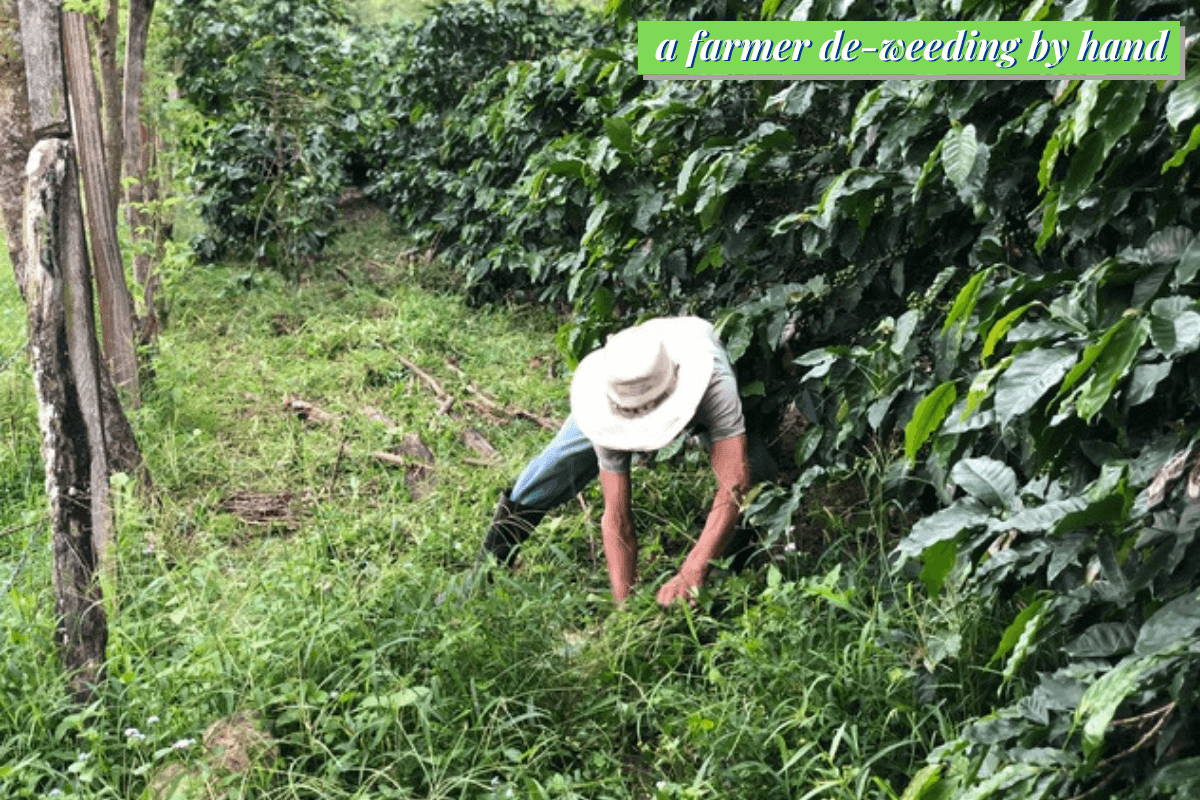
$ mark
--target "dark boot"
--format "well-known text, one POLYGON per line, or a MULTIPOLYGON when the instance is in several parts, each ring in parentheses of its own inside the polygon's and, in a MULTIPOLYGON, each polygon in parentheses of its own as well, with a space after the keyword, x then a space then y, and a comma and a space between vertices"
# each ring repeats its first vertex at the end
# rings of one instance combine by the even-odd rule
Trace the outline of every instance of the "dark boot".
POLYGON ((532 531, 545 515, 545 511, 524 506, 511 500, 509 492, 505 491, 501 495, 494 516, 483 543, 483 551, 491 555, 501 564, 512 565, 518 546, 527 539, 532 531))

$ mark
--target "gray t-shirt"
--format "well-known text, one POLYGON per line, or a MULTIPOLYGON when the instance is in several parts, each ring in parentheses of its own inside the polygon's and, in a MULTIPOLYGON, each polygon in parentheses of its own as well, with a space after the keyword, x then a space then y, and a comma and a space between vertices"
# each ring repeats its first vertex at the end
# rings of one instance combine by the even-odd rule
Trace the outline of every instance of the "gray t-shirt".
MULTIPOLYGON (((708 385, 689 426, 703 429, 712 443, 745 434, 745 426, 736 377, 728 355, 714 330, 710 330, 710 341, 714 362, 713 372, 708 385)), ((608 449, 594 445, 600 468, 608 472, 622 474, 629 473, 631 452, 608 449)))

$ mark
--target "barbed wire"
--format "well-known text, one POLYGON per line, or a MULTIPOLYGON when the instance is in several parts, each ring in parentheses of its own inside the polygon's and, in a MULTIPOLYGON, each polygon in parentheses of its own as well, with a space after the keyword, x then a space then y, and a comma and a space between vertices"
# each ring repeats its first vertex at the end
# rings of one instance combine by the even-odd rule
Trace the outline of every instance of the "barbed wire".
POLYGON ((29 527, 33 529, 24 552, 19 561, 15 566, 7 582, 0 591, 0 596, 5 595, 10 591, 15 584, 17 579, 27 563, 32 552, 42 525, 41 521, 22 526, 6 531, 6 533, 12 533, 24 527, 29 527))
POLYGON ((10 365, 14 363, 17 359, 26 349, 28 343, 26 341, 19 345, 12 353, 12 354, 2 361, 0 361, 0 373, 4 372, 10 365))

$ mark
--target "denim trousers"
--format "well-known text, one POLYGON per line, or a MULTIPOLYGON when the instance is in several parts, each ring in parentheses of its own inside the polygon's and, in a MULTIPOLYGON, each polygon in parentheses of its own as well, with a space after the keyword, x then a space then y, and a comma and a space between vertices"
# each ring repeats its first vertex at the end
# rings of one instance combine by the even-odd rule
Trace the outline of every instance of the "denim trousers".
POLYGON ((599 470, 597 457, 591 443, 581 431, 572 416, 568 417, 553 440, 523 469, 509 496, 516 504, 544 511, 551 510, 585 489, 598 475, 599 470))
MULTIPOLYGON (((599 474, 598 460, 592 445, 580 429, 572 416, 568 417, 553 440, 521 472, 510 494, 511 500, 520 505, 543 511, 550 511, 585 489, 599 474)), ((750 435, 748 439, 748 455, 751 484, 774 479, 777 469, 760 437, 750 435)))

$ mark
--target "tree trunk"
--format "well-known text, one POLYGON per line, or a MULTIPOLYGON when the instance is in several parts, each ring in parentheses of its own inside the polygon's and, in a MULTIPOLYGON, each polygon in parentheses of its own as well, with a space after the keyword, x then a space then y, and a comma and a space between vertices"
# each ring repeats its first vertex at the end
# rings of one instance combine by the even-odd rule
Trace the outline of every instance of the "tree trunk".
POLYGON ((130 403, 136 407, 138 403, 138 377, 134 341, 132 301, 125 281, 123 264, 117 238, 116 221, 110 200, 110 181, 102 136, 95 78, 91 63, 86 18, 77 12, 63 12, 62 17, 63 40, 73 131, 79 151, 87 203, 86 208, 96 273, 105 357, 118 387, 126 392, 130 403))
POLYGON ((49 137, 37 143, 30 155, 24 226, 26 288, 31 359, 38 400, 46 485, 53 527, 54 583, 58 621, 57 636, 65 666, 71 673, 71 690, 78 702, 89 703, 103 675, 107 635, 106 618, 95 573, 111 536, 108 478, 99 401, 99 359, 95 342, 90 285, 79 203, 78 179, 69 142, 49 137))
POLYGON ((123 117, 124 141, 124 173, 131 178, 127 192, 127 217, 132 237, 143 244, 134 253, 134 278, 143 291, 144 315, 141 319, 139 337, 142 343, 148 343, 157 336, 158 324, 154 293, 157 278, 152 275, 153 258, 148 243, 153 240, 154 217, 145 211, 144 205, 150 198, 149 175, 154 134, 141 118, 141 105, 145 73, 144 68, 149 26, 155 0, 130 0, 126 44, 124 76, 125 81, 123 117))
POLYGON ((24 172, 28 153, 32 143, 29 118, 29 111, 18 13, 16 0, 0 0, 0 119, 7 122, 0 127, 0 206, 10 258, 18 286, 23 293, 21 213, 23 202, 24 172))
POLYGON ((116 219, 120 195, 122 151, 123 147, 122 102, 122 73, 117 61, 117 45, 119 34, 119 0, 109 0, 107 12, 103 20, 96 25, 96 49, 101 78, 100 85, 103 93, 104 127, 104 139, 110 182, 110 195, 113 215, 116 219))

